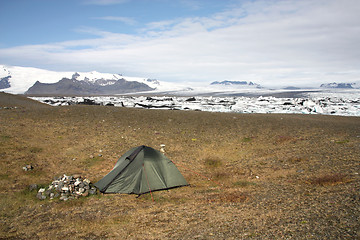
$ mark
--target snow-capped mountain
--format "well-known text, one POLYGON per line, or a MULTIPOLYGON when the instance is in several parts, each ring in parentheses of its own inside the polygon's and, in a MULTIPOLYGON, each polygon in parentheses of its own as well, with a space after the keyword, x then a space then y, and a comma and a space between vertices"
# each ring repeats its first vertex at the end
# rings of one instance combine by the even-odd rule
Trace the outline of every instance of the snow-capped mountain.
POLYGON ((335 83, 337 82, 329 83, 321 84, 320 88, 340 88, 345 89, 343 88, 350 89, 360 89, 360 80, 359 82, 347 83, 335 83))
POLYGON ((251 82, 243 81, 233 81, 225 80, 220 82, 218 81, 213 82, 209 85, 215 85, 232 86, 239 86, 256 87, 260 88, 260 85, 252 82, 250 81, 251 82))
MULTIPOLYGON (((44 86, 44 84, 55 84, 59 82, 63 79, 71 80, 78 85, 98 87, 101 88, 112 85, 119 85, 116 87, 120 87, 120 82, 123 84, 127 82, 126 86, 131 85, 133 88, 137 83, 144 84, 137 90, 143 91, 147 91, 161 88, 161 83, 155 79, 151 79, 139 77, 122 76, 121 74, 101 73, 95 71, 89 72, 60 72, 52 71, 36 68, 0 65, 0 90, 10 93, 17 94, 22 94, 29 90, 36 83, 37 83, 35 87, 44 86), (143 85, 145 85, 149 88, 147 88, 143 85)), ((127 91, 119 91, 123 93, 127 91)), ((48 85, 49 88, 52 85, 48 85)))
POLYGON ((108 95, 128 93, 141 92, 150 91, 154 89, 143 83, 138 82, 134 81, 127 81, 124 79, 112 80, 98 79, 94 81, 63 78, 59 81, 55 83, 42 83, 38 81, 24 93, 30 95, 79 95, 108 95))
POLYGON ((141 94, 144 92, 155 95, 202 96, 266 96, 287 92, 294 94, 311 91, 312 92, 354 91, 358 92, 360 89, 360 82, 348 83, 336 83, 324 84, 319 88, 288 88, 284 89, 278 88, 272 89, 263 87, 256 83, 244 81, 231 81, 227 80, 223 81, 207 82, 186 82, 180 83, 161 81, 144 77, 135 77, 123 76, 122 74, 102 73, 94 71, 90 72, 60 72, 52 71, 36 68, 0 65, 0 91, 16 94, 24 94, 25 92, 33 94, 41 94, 41 89, 53 94, 66 95, 66 94, 77 95, 92 94, 96 95, 136 93, 141 94), (59 90, 55 90, 58 86, 59 90))

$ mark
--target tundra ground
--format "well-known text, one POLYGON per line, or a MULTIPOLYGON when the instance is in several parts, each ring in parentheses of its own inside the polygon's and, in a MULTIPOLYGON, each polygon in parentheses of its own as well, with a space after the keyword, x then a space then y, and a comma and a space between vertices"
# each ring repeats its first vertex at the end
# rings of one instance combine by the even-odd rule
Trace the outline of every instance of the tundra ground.
POLYGON ((0 93, 0 219, 0 239, 317 239, 360 239, 360 120, 356 117, 323 116, 319 115, 241 114, 232 114, 186 111, 152 110, 94 106, 51 107, 17 96, 0 93), (28 189, 29 184, 48 185, 58 175, 79 173, 95 182, 108 173, 121 155, 132 147, 144 145, 159 149, 160 144, 165 144, 166 155, 172 160, 191 186, 153 193, 154 202, 149 194, 140 196, 115 194, 109 195, 98 195, 64 202, 57 200, 38 200, 28 189), (27 164, 32 164, 34 169, 26 172, 21 168, 27 164))

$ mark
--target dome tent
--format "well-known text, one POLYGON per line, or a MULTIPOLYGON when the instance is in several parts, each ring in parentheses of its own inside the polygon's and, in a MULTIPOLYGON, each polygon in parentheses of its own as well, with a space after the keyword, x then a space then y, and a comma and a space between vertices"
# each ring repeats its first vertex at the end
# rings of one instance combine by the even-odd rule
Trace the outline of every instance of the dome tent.
POLYGON ((115 193, 142 194, 154 191, 167 189, 189 185, 176 167, 173 162, 160 152, 150 147, 144 146, 140 146, 131 149, 119 158, 113 169, 108 174, 94 185, 103 193, 115 193))

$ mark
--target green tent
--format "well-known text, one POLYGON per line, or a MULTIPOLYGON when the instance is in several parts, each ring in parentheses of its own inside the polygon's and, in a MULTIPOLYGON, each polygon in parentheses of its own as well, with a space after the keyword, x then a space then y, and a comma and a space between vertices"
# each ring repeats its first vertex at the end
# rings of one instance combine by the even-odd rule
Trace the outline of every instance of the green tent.
POLYGON ((112 170, 108 174, 94 185, 103 193, 115 193, 142 194, 154 191, 167 189, 189 185, 176 167, 173 162, 160 152, 150 147, 144 146, 140 146, 130 150, 120 157, 112 170))

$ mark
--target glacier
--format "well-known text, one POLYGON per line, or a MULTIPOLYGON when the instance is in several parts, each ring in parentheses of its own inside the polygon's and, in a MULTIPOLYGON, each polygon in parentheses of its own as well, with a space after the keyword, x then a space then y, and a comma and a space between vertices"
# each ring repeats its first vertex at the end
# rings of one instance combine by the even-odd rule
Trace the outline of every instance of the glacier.
POLYGON ((186 96, 110 96, 66 97, 31 97, 32 99, 54 106, 64 106, 80 104, 87 104, 108 106, 153 109, 207 111, 207 112, 240 113, 259 113, 268 114, 272 113, 291 114, 316 114, 360 117, 360 93, 346 93, 329 96, 326 94, 315 92, 310 93, 305 93, 304 97, 296 98, 281 98, 270 96, 260 96, 256 97, 238 96, 219 97, 213 96, 196 96, 192 97, 186 96))

